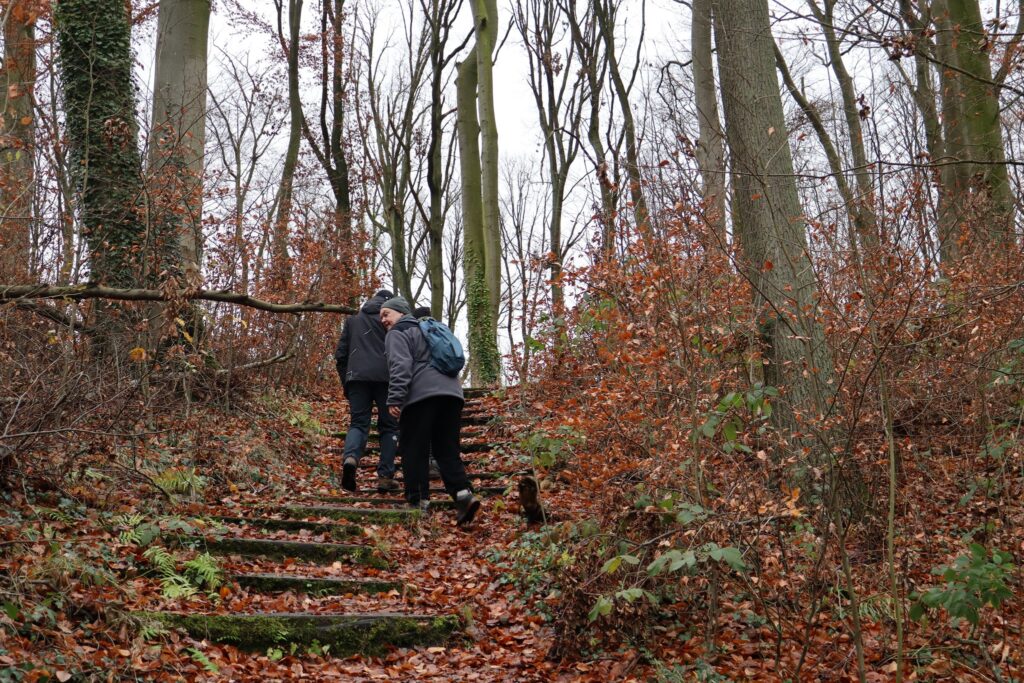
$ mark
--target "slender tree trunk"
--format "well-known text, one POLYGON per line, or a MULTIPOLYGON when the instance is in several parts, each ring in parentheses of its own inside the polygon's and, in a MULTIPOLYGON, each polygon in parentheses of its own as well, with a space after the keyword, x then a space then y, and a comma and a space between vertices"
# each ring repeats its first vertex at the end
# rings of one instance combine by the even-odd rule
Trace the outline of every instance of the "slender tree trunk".
POLYGON ((766 352, 765 382, 782 390, 783 400, 772 416, 778 426, 789 433, 801 430, 801 416, 811 419, 826 412, 831 396, 832 362, 821 325, 816 318, 817 286, 807 247, 804 220, 795 181, 778 83, 775 72, 767 0, 713 0, 713 9, 727 136, 732 156, 736 234, 743 252, 744 268, 753 286, 755 309, 766 352))
MULTIPOLYGON (((857 185, 858 197, 850 209, 856 232, 862 246, 870 248, 878 243, 877 224, 874 205, 875 201, 874 186, 867 160, 860 115, 861 107, 857 99, 853 80, 846 68, 839 39, 834 28, 834 12, 835 0, 824 0, 824 8, 819 7, 814 0, 808 0, 809 7, 819 22, 825 37, 831 68, 839 84, 845 121, 847 126, 854 177, 857 185)), ((857 254, 857 245, 853 245, 857 254)))
POLYGON ((500 363, 496 341, 496 325, 494 321, 486 272, 485 224, 479 140, 480 129, 477 114, 477 72, 479 61, 476 54, 480 46, 476 44, 464 61, 458 66, 457 87, 457 134, 460 153, 464 241, 464 255, 463 266, 466 285, 469 329, 470 371, 474 383, 482 386, 496 383, 499 379, 500 363))
POLYGON ((499 192, 499 152, 495 110, 492 59, 496 43, 498 20, 496 0, 473 0, 473 14, 476 28, 477 90, 477 102, 480 131, 483 225, 485 274, 493 333, 496 337, 500 308, 502 283, 501 270, 502 265, 499 192))
POLYGON ((35 173, 35 123, 33 107, 36 70, 35 35, 36 11, 27 0, 11 0, 3 14, 4 59, 0 97, 2 101, 0 128, 0 276, 8 283, 28 282, 32 274, 30 248, 34 221, 33 204, 35 173))
POLYGON ((598 69, 600 51, 598 45, 600 40, 592 17, 587 25, 581 24, 575 13, 575 0, 569 0, 562 8, 570 27, 573 42, 582 63, 582 71, 587 83, 589 108, 587 139, 591 147, 600 196, 601 259, 609 260, 615 252, 617 210, 618 197, 615 182, 609 177, 606 152, 601 134, 601 79, 598 69))
POLYGON ((442 38, 442 18, 438 0, 431 0, 431 28, 430 55, 431 67, 430 134, 427 161, 427 182, 429 195, 428 242, 428 275, 431 291, 430 305, 433 318, 441 320, 443 315, 444 289, 443 248, 444 198, 442 150, 443 132, 443 94, 444 42, 442 38))
POLYGON ((149 171, 158 182, 168 204, 156 220, 169 231, 165 238, 172 243, 177 262, 163 265, 179 267, 187 283, 197 286, 201 284, 200 267, 203 249, 202 216, 207 77, 207 53, 211 0, 161 0, 158 18, 152 124, 149 151, 149 171))
POLYGON ((636 126, 631 104, 629 100, 629 91, 622 76, 619 66, 616 50, 614 33, 616 17, 616 7, 613 0, 595 0, 593 6, 599 29, 605 44, 605 53, 610 79, 619 104, 626 145, 626 171, 637 229, 644 239, 649 239, 652 233, 649 214, 642 184, 642 175, 640 167, 636 126))
POLYGON ((773 43, 777 67, 787 90, 808 119, 824 152, 848 217, 848 240, 855 265, 862 263, 856 226, 858 220, 856 197, 847 179, 845 169, 835 144, 824 123, 818 110, 804 95, 795 82, 783 55, 777 44, 773 43))
MULTIPOLYGON (((277 200, 278 205, 273 228, 271 254, 272 264, 272 287, 284 287, 290 282, 292 268, 288 247, 292 210, 294 175, 297 166, 301 137, 303 115, 299 89, 299 65, 298 60, 301 18, 303 0, 288 0, 288 12, 289 34, 287 45, 288 81, 290 121, 289 137, 283 165, 277 200)), ((279 33, 282 19, 282 0, 277 0, 279 33)))
POLYGON ((715 85, 713 64, 711 0, 694 0, 691 27, 691 44, 695 101, 698 118, 699 135, 695 153, 702 180, 702 194, 708 219, 722 245, 726 245, 726 200, 724 132, 721 125, 718 107, 718 97, 715 85))

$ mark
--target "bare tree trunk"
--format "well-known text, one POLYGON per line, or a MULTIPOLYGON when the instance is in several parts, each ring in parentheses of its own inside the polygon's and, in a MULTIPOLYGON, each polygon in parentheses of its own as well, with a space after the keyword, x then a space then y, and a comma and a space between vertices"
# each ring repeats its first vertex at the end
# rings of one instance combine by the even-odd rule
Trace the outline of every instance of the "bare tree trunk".
POLYGON ((990 40, 982 21, 978 0, 946 0, 950 23, 954 30, 954 46, 959 66, 970 75, 959 74, 963 98, 961 104, 972 160, 980 162, 971 169, 972 180, 986 194, 990 206, 989 239, 992 244, 1003 245, 1013 242, 1013 226, 1014 200, 1009 182, 1000 116, 998 89, 993 81, 989 56, 990 40))
MULTIPOLYGON (((814 0, 807 0, 812 13, 818 21, 825 37, 831 68, 839 84, 845 121, 847 126, 854 177, 857 185, 858 195, 855 202, 850 208, 850 213, 854 220, 854 225, 862 246, 870 248, 878 243, 877 225, 874 206, 875 198, 874 187, 866 155, 860 114, 861 108, 856 95, 853 80, 846 68, 839 39, 834 28, 834 14, 835 0, 823 0, 824 8, 819 7, 814 0)), ((858 245, 853 245, 856 254, 858 245)))
POLYGON ((623 119, 623 128, 626 144, 626 171, 637 229, 642 237, 648 239, 652 233, 649 214, 642 184, 635 119, 629 99, 629 90, 621 74, 616 51, 614 31, 618 7, 615 0, 594 0, 592 7, 594 11, 598 27, 604 41, 608 71, 623 119))
POLYGON ((202 216, 207 80, 207 51, 211 0, 161 0, 158 18, 152 124, 149 148, 150 175, 161 180, 168 204, 157 219, 171 232, 165 237, 174 243, 177 263, 164 265, 179 267, 187 283, 198 287, 201 280, 200 269, 203 247, 202 216))
POLYGON ((491 312, 492 334, 496 337, 500 307, 502 283, 501 272, 502 265, 499 198, 499 157, 498 136, 494 106, 492 60, 497 38, 498 20, 496 0, 473 0, 472 4, 476 35, 477 83, 477 102, 480 130, 483 224, 485 275, 491 312))
POLYGON ((832 362, 821 325, 816 318, 817 284, 807 248, 805 226, 795 180, 778 83, 775 72, 767 0, 713 0, 715 31, 728 143, 731 149, 735 192, 735 227, 744 258, 744 269, 753 286, 756 315, 766 349, 765 382, 782 390, 784 399, 772 416, 777 425, 789 433, 801 431, 801 415, 810 418, 825 413, 831 399, 832 362))
POLYGON ((604 74, 598 67, 606 63, 601 57, 599 32, 592 16, 588 17, 586 23, 581 22, 575 11, 575 0, 562 0, 560 6, 569 24, 573 42, 581 61, 581 68, 588 87, 589 115, 587 130, 587 139, 590 144, 593 155, 594 170, 597 177, 600 196, 601 258, 607 260, 611 258, 615 250, 618 193, 615 182, 609 177, 606 151, 601 134, 601 85, 604 74))
POLYGON ((858 220, 856 199, 847 179, 844 167, 835 144, 824 123, 816 107, 809 101, 796 84, 783 55, 777 44, 773 43, 777 67, 787 90, 808 119, 823 149, 848 217, 848 240, 855 264, 862 263, 859 247, 859 241, 855 226, 858 220))
POLYGON ((443 316, 445 287, 443 253, 443 232, 446 213, 444 167, 442 155, 443 131, 443 102, 444 69, 454 55, 445 56, 444 52, 458 6, 457 2, 449 0, 429 0, 430 5, 422 4, 430 29, 429 55, 431 68, 430 131, 427 158, 427 183, 429 195, 428 236, 428 260, 427 269, 431 292, 430 306, 433 318, 440 320, 443 316))
POLYGON ((544 0, 517 0, 514 19, 526 47, 529 60, 530 84, 535 100, 540 128, 543 136, 552 201, 549 225, 549 277, 551 284, 552 310, 557 320, 564 314, 564 295, 561 279, 563 260, 562 216, 569 171, 580 149, 578 133, 581 124, 584 99, 582 89, 583 82, 578 76, 575 61, 577 50, 575 42, 571 43, 564 60, 555 61, 558 20, 558 11, 555 5, 544 0))
POLYGON ((284 41, 282 25, 283 0, 275 0, 279 37, 287 50, 290 125, 289 140, 283 164, 281 180, 278 192, 277 213, 274 219, 271 253, 273 287, 285 286, 291 279, 292 266, 288 249, 290 223, 292 216, 293 186, 301 139, 303 115, 299 89, 299 65, 298 60, 301 17, 303 0, 288 0, 288 12, 289 34, 288 40, 284 41))
POLYGON ((722 245, 726 244, 726 196, 724 132, 720 121, 713 66, 711 0, 694 0, 693 4, 691 28, 691 44, 695 101, 698 118, 699 135, 695 153, 702 180, 702 194, 708 219, 722 245))
POLYGON ((35 173, 35 123, 33 107, 36 72, 35 37, 36 10, 28 0, 11 0, 2 16, 4 40, 2 98, 0 129, 0 276, 9 282, 28 281, 31 277, 31 238, 34 220, 33 204, 35 173))

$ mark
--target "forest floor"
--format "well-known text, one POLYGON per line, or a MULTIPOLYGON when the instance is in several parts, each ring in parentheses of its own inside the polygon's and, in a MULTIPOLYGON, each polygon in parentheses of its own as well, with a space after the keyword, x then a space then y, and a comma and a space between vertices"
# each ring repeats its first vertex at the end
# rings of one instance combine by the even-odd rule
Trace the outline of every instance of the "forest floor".
MULTIPOLYGON (((558 663, 546 658, 550 634, 541 595, 525 599, 511 587, 507 566, 509 550, 526 529, 514 503, 502 495, 485 497, 481 512, 469 531, 456 528, 452 510, 439 510, 415 524, 360 524, 365 541, 394 562, 395 572, 359 569, 359 574, 394 579, 402 587, 379 595, 312 596, 293 592, 264 595, 225 580, 212 591, 198 583, 179 597, 151 572, 144 549, 158 546, 165 533, 200 530, 206 515, 244 510, 249 503, 337 496, 341 440, 335 435, 347 422, 347 405, 333 396, 313 401, 267 399, 262 405, 229 413, 211 409, 196 410, 186 419, 157 418, 153 436, 125 452, 93 451, 85 440, 75 457, 57 457, 71 469, 58 489, 39 467, 53 466, 54 458, 30 460, 28 483, 20 490, 5 492, 0 517, 0 572, 10 578, 0 585, 0 681, 81 680, 340 680, 481 681, 620 680, 638 665, 635 653, 613 654, 583 662, 558 663), (462 625, 446 645, 394 649, 378 657, 335 657, 324 646, 272 648, 255 653, 192 638, 177 631, 156 629, 132 616, 139 610, 196 611, 206 613, 294 612, 323 613, 387 611, 458 615, 462 625)), ((298 569, 303 563, 254 561, 231 555, 219 561, 221 571, 298 569)), ((338 562, 302 571, 326 577, 351 577, 357 568, 338 562)), ((281 531, 268 537, 318 541, 322 535, 281 531)), ((196 554, 171 550, 179 575, 188 576, 182 565, 196 554)), ((372 469, 360 469, 361 491, 373 490, 372 469)), ((505 423, 504 434, 514 433, 516 426, 505 423)))
MULTIPOLYGON (((825 608, 807 615, 809 605, 794 605, 786 619, 780 598, 777 633, 754 615, 752 601, 723 594, 716 607, 717 650, 712 652, 687 624, 687 615, 648 624, 643 646, 590 647, 572 657, 551 656, 561 614, 552 587, 567 558, 555 535, 529 527, 520 515, 513 477, 499 480, 504 492, 487 497, 471 530, 457 529, 450 509, 409 524, 359 523, 360 542, 393 563, 388 571, 335 562, 316 567, 290 561, 255 561, 232 554, 218 561, 222 579, 207 584, 195 552, 160 543, 168 534, 201 532, 210 514, 232 516, 254 504, 338 496, 337 475, 347 407, 338 396, 315 399, 262 398, 230 411, 194 406, 188 416, 153 416, 149 436, 111 452, 87 435, 66 443, 67 453, 36 454, 24 460, 24 486, 4 492, 0 517, 0 677, 0 681, 240 680, 595 681, 783 680, 796 668, 799 680, 856 680, 848 614, 825 608), (143 610, 239 614, 259 612, 328 614, 378 612, 457 616, 461 625, 445 644, 391 649, 378 656, 337 656, 319 643, 249 652, 154 625, 137 616, 143 610), (380 594, 311 595, 290 591, 267 594, 222 577, 239 571, 303 572, 303 576, 387 578, 397 586, 380 594), (165 546, 172 559, 171 573, 160 577, 151 548, 165 546)), ((1019 531, 1024 515, 1020 502, 994 510, 969 482, 970 460, 951 450, 938 469, 934 459, 906 459, 907 483, 900 502, 904 527, 900 559, 921 586, 929 582, 929 569, 956 555, 964 532, 980 529, 1017 541, 1012 553, 1024 552, 1019 531)), ((895 673, 884 591, 886 580, 877 543, 852 550, 856 580, 871 603, 861 608, 868 680, 891 680, 895 673)), ((907 680, 997 680, 957 653, 970 632, 964 625, 938 634, 913 627, 907 634, 907 651, 916 654, 907 680)), ((527 410, 514 413, 496 399, 485 399, 485 409, 500 417, 487 428, 488 438, 497 444, 491 469, 508 473, 530 466, 517 447, 538 419, 527 410)), ((1011 681, 1022 677, 1021 612, 1016 607, 1000 612, 983 655, 1011 681)), ((596 514, 597 501, 573 482, 585 472, 554 478, 544 496, 559 520, 581 520, 596 514)), ((317 542, 331 539, 314 531, 277 531, 266 537, 317 542)), ((362 469, 362 489, 372 488, 373 469, 362 469)), ((778 567, 773 577, 784 587, 788 580, 778 567)), ((737 480, 750 475, 737 466, 737 480)))

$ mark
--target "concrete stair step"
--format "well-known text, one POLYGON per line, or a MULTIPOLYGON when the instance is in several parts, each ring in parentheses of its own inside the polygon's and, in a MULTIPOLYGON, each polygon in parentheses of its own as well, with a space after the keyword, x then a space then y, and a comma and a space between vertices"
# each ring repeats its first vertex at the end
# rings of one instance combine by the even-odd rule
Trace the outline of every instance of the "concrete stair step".
POLYGON ((170 628, 183 629, 193 638, 231 645, 251 651, 264 651, 269 647, 286 647, 292 643, 309 647, 315 640, 322 646, 330 646, 329 655, 337 657, 347 657, 355 654, 378 655, 393 647, 440 645, 446 642, 459 625, 458 617, 389 613, 330 615, 291 613, 222 614, 184 614, 169 612, 135 612, 135 616, 144 620, 155 620, 170 628))
POLYGON ((224 537, 220 538, 203 537, 198 539, 202 548, 214 555, 237 555, 249 557, 260 557, 280 560, 288 558, 300 559, 319 564, 331 564, 337 561, 359 564, 381 568, 389 568, 389 563, 377 554, 372 546, 349 544, 305 542, 273 539, 224 537))
POLYGON ((322 595, 365 594, 386 592, 402 589, 402 582, 381 579, 312 577, 284 574, 261 573, 255 574, 230 574, 229 579, 235 581, 241 586, 261 593, 290 592, 322 595))

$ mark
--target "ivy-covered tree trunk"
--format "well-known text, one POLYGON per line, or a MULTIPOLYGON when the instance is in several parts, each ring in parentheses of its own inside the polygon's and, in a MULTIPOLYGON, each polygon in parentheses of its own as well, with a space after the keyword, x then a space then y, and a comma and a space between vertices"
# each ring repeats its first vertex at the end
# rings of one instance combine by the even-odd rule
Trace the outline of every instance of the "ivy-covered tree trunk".
POLYGON ((0 122, 0 278, 7 283, 27 282, 30 278, 30 246, 33 221, 34 169, 34 144, 35 132, 33 102, 36 66, 35 37, 36 10, 28 0, 11 0, 2 16, 4 43, 3 66, 3 82, 0 86, 0 114, 3 118, 0 122))
POLYGON ((735 204, 735 231, 743 253, 743 270, 753 285, 755 312, 766 352, 764 374, 766 382, 782 390, 783 399, 772 415, 775 423, 788 434, 804 430, 807 422, 826 412, 832 396, 833 365, 817 315, 817 284, 808 251, 803 213, 797 190, 779 88, 775 70, 767 0, 714 0, 712 4, 727 136, 734 172, 735 204))
MULTIPOLYGON (((142 190, 141 165, 132 78, 131 29, 123 0, 62 0, 54 6, 54 21, 65 110, 68 142, 83 234, 87 243, 91 281, 117 288, 130 288, 139 284, 143 268, 144 226, 139 213, 142 190)), ((103 353, 116 352, 119 341, 130 322, 110 305, 97 308, 97 328, 103 331, 99 345, 103 353)))
POLYGON ((496 340, 496 325, 492 316, 486 273, 484 226, 479 138, 479 123, 477 117, 477 44, 459 66, 457 80, 457 133, 460 157, 464 240, 464 256, 463 265, 467 294, 467 311, 469 331, 469 363, 472 380, 478 385, 488 385, 497 382, 500 374, 500 361, 496 340))
POLYGON ((500 222, 499 185, 499 149, 494 100, 494 90, 492 61, 497 39, 498 21, 496 0, 473 0, 472 7, 476 29, 477 91, 477 107, 480 132, 484 257, 485 261, 485 274, 493 335, 496 343, 497 327, 500 314, 502 252, 500 222))

